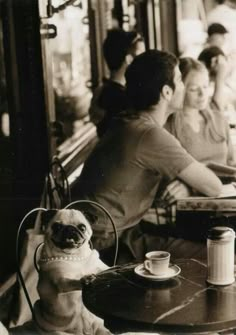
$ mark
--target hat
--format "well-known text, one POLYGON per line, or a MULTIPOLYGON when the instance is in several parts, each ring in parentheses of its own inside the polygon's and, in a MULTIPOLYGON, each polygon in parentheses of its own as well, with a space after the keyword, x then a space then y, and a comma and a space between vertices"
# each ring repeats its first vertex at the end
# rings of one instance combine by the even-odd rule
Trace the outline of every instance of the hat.
POLYGON ((118 69, 125 59, 126 56, 131 46, 135 41, 138 35, 137 32, 133 31, 125 31, 121 29, 113 29, 108 31, 107 36, 103 44, 103 51, 105 59, 110 69, 118 69))
POLYGON ((214 23, 210 25, 209 24, 208 30, 208 32, 207 30, 209 36, 213 35, 214 34, 224 34, 228 33, 228 31, 222 24, 218 23, 214 23))

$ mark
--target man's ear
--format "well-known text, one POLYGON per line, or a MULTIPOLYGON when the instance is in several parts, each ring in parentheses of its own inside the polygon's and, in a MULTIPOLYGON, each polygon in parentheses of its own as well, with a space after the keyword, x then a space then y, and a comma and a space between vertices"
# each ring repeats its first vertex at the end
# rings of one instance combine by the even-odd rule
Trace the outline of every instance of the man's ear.
POLYGON ((162 93, 163 98, 169 102, 171 101, 173 94, 173 89, 168 85, 164 85, 162 89, 161 95, 162 93))
POLYGON ((41 225, 43 229, 47 228, 48 224, 53 217, 55 216, 58 211, 57 209, 49 209, 51 210, 43 211, 41 214, 41 225))

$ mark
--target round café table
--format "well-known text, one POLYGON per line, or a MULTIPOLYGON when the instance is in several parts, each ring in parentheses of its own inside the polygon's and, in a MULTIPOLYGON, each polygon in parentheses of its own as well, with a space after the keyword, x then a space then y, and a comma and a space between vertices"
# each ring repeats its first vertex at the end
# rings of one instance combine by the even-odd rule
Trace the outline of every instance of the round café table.
POLYGON ((130 331, 135 332, 156 332, 179 333, 193 333, 218 332, 230 330, 236 327, 236 283, 226 286, 216 286, 207 284, 206 279, 207 270, 206 265, 194 259, 182 259, 174 262, 181 268, 181 273, 177 276, 171 279, 165 281, 159 282, 144 278, 136 274, 134 270, 137 264, 130 264, 114 267, 102 272, 97 275, 86 278, 83 285, 82 295, 85 306, 92 312, 98 316, 104 319, 105 326, 113 333, 121 333, 130 331))

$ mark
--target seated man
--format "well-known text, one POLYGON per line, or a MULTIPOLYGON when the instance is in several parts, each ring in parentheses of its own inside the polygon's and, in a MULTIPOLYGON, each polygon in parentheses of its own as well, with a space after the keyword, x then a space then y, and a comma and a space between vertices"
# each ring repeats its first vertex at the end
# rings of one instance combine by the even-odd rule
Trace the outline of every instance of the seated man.
MULTIPOLYGON (((192 256, 196 250, 194 244, 186 249, 183 243, 176 245, 173 238, 163 238, 159 236, 155 226, 151 227, 151 232, 141 221, 144 214, 151 206, 163 178, 169 183, 162 197, 171 204, 176 198, 189 195, 186 185, 207 196, 216 196, 221 192, 222 184, 216 175, 186 152, 177 139, 164 129, 164 125, 171 111, 178 109, 182 106, 184 88, 176 57, 170 53, 154 50, 150 50, 136 57, 126 71, 127 94, 130 100, 131 108, 120 115, 100 141, 86 162, 83 169, 79 180, 72 191, 73 199, 89 199, 97 202, 105 207, 111 214, 115 222, 120 240, 120 257, 119 262, 125 262, 133 260, 142 260, 147 251, 159 249, 166 249, 172 253, 174 257, 192 256)), ((111 253, 110 247, 114 245, 114 237, 113 230, 109 222, 103 219, 99 220, 99 213, 95 213, 98 221, 93 225, 95 249, 101 250, 101 257, 105 262, 111 253)))
POLYGON ((111 29, 108 33, 103 45, 103 52, 106 63, 110 72, 110 76, 109 79, 104 79, 103 84, 96 89, 93 96, 89 110, 91 120, 97 127, 98 136, 101 137, 109 127, 113 117, 126 108, 125 81, 124 75, 128 64, 133 58, 136 55, 142 53, 145 49, 143 40, 137 32, 133 31, 128 32, 120 29, 111 29))

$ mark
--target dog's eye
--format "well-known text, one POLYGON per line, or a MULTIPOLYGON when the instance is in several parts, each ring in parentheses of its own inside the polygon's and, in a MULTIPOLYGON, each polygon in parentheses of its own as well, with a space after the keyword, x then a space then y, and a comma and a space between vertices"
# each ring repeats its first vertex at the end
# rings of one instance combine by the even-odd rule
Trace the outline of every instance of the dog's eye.
POLYGON ((79 224, 78 227, 78 228, 83 234, 86 230, 86 226, 83 224, 79 224))

